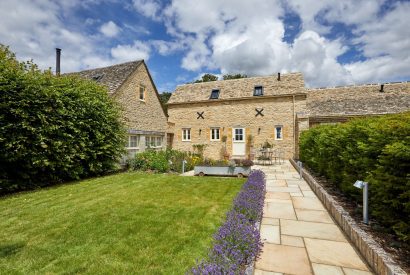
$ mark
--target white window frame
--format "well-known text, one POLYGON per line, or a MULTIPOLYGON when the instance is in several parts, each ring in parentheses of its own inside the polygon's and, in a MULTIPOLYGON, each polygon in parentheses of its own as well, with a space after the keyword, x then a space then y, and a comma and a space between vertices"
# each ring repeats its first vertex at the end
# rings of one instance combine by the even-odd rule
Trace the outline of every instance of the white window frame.
POLYGON ((128 139, 127 148, 129 150, 135 149, 139 149, 140 143, 140 136, 138 135, 128 135, 128 139), (137 145, 136 147, 132 146, 131 145, 131 137, 136 137, 137 139, 137 145))
POLYGON ((146 98, 145 99, 146 95, 146 90, 145 86, 141 85, 139 87, 139 92, 138 96, 139 100, 145 102, 146 98), (142 93, 142 100, 141 97, 141 91, 142 93))
POLYGON ((161 136, 145 136, 145 144, 146 148, 150 148, 155 149, 164 147, 163 146, 163 137, 161 136), (158 143, 158 140, 160 140, 160 143, 158 143))
POLYGON ((211 127, 210 130, 210 140, 213 141, 220 141, 220 128, 218 127, 211 127), (218 136, 217 137, 217 138, 214 137, 218 136), (215 131, 215 136, 214 134, 215 131))
POLYGON ((182 135, 181 140, 184 141, 191 141, 191 128, 183 128, 182 131, 182 135))
POLYGON ((275 140, 283 140, 283 126, 281 125, 276 125, 275 128, 275 140), (278 139, 278 128, 282 129, 280 131, 280 136, 278 139))

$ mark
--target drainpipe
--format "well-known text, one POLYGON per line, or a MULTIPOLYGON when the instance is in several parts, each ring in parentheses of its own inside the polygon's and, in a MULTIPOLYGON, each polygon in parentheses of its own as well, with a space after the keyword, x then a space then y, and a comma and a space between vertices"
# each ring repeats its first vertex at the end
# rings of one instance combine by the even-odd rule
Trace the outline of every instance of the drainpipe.
POLYGON ((60 48, 56 48, 56 75, 59 76, 60 76, 60 64, 61 50, 60 48))
POLYGON ((296 122, 295 107, 295 95, 292 96, 293 102, 293 138, 294 136, 293 143, 293 158, 297 157, 296 156, 295 154, 296 152, 296 124, 295 126, 296 122))

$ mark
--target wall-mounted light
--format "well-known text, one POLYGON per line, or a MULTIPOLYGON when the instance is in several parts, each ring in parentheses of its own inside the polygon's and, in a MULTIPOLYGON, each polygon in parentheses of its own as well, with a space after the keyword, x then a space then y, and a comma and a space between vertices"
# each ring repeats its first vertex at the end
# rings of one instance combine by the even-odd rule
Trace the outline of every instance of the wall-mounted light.
POLYGON ((261 128, 258 128, 258 134, 260 134, 261 130, 261 128))
POLYGON ((202 129, 199 129, 199 135, 201 135, 202 129))

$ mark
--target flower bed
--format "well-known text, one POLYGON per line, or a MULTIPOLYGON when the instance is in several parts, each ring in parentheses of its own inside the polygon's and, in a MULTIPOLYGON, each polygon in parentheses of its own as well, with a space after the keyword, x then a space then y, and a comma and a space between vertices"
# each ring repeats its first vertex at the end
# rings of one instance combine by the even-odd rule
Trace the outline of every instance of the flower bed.
POLYGON ((259 256, 262 246, 258 225, 262 217, 264 200, 266 189, 264 172, 258 170, 253 170, 244 186, 234 201, 233 209, 227 213, 227 217, 225 222, 219 229, 214 238, 213 245, 208 254, 208 259, 204 259, 191 270, 191 274, 240 274, 244 273, 246 266, 250 264, 259 256))

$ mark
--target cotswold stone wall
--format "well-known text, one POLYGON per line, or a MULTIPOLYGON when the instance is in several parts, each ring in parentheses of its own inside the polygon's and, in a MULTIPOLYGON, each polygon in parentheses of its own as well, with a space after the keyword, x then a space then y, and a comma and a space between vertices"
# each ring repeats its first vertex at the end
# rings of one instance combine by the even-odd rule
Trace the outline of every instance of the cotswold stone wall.
POLYGON ((123 118, 126 125, 129 129, 149 131, 153 131, 166 132, 168 128, 167 119, 162 109, 161 105, 154 88, 150 80, 146 67, 142 63, 128 78, 114 94, 113 96, 120 104, 123 110, 123 118), (146 87, 145 97, 145 101, 141 101, 139 98, 139 88, 141 84, 146 87))
POLYGON ((293 96, 259 97, 239 100, 211 101, 200 103, 178 104, 170 104, 168 109, 169 117, 169 121, 176 123, 173 127, 174 133, 173 148, 186 151, 193 151, 192 144, 206 144, 205 156, 215 159, 222 159, 221 151, 224 146, 223 141, 210 141, 210 128, 219 127, 221 132, 221 137, 226 134, 227 138, 227 151, 232 157, 232 128, 241 127, 245 128, 246 136, 252 135, 253 139, 254 148, 259 148, 266 140, 273 144, 274 148, 282 148, 285 152, 285 158, 293 157, 295 150, 294 144, 295 140, 294 112, 306 112, 306 96, 302 94, 293 96), (283 140, 275 140, 274 136, 275 132, 274 129, 276 125, 283 125, 283 140), (191 141, 182 141, 182 128, 191 128, 191 141), (263 116, 256 116, 255 108, 259 109, 263 109, 263 116), (203 114, 204 119, 198 118, 198 112, 203 114))

